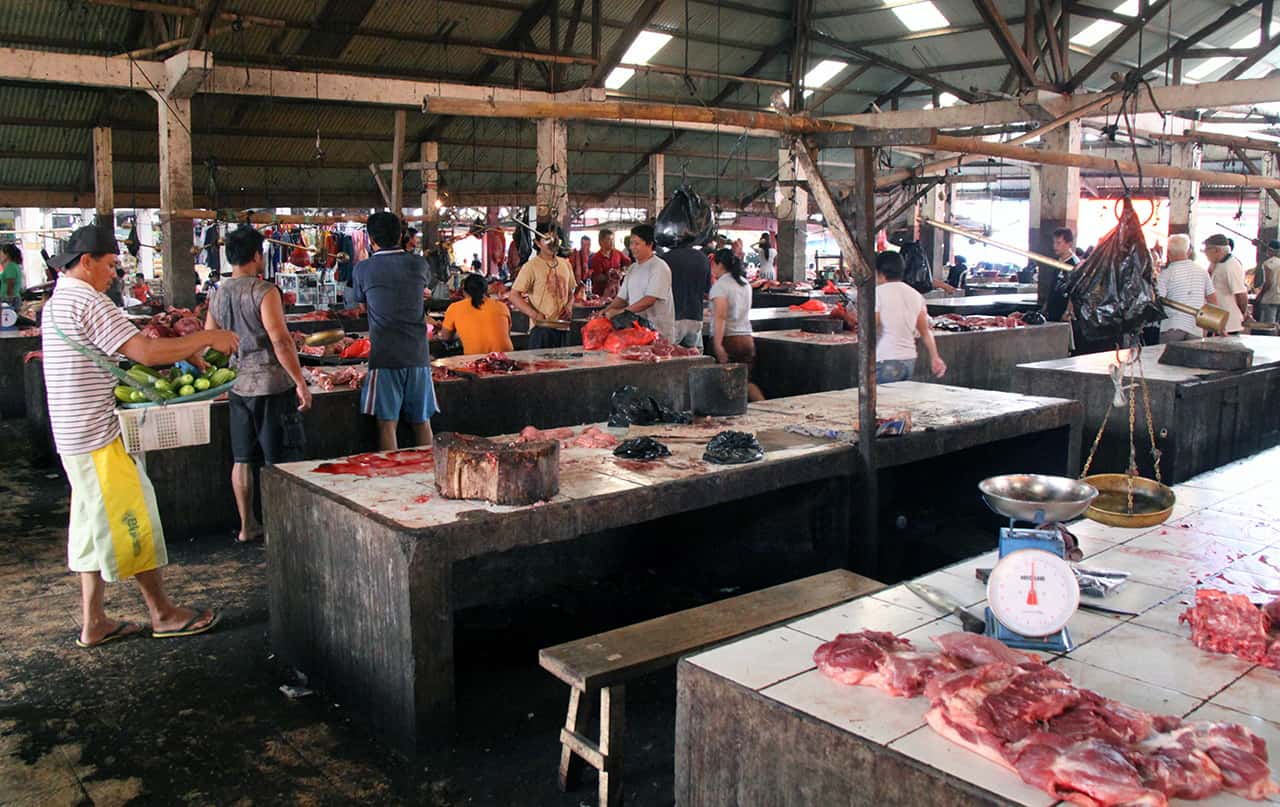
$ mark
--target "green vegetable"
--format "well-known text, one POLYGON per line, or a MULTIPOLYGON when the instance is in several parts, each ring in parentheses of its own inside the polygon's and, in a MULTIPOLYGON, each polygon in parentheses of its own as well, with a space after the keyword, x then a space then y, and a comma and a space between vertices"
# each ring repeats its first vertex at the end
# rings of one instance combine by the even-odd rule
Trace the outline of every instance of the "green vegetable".
POLYGON ((186 396, 194 394, 196 390, 194 386, 189 384, 186 384, 181 387, 178 392, 179 396, 186 396))
POLYGON ((154 383, 155 388, 159 391, 164 392, 172 392, 172 383, 164 379, 157 379, 154 383))
POLYGON ((229 362, 229 356, 211 348, 204 355, 204 360, 216 368, 226 368, 229 362))
POLYGON ((162 399, 167 400, 171 400, 177 397, 177 393, 174 392, 170 386, 166 384, 165 388, 161 388, 157 385, 157 391, 162 399))
POLYGON ((194 384, 194 389, 201 391, 208 390, 211 386, 211 380, 205 377, 195 379, 194 384))
POLYGON ((153 375, 148 373, 149 368, 145 368, 139 365, 135 365, 126 372, 130 377, 142 384, 151 385, 158 379, 158 375, 153 375))
POLYGON ((114 394, 118 401, 126 403, 132 402, 132 395, 134 391, 131 387, 122 384, 114 388, 114 394))
POLYGON ((130 403, 140 403, 148 400, 144 392, 140 390, 132 389, 130 395, 130 403))
POLYGON ((211 385, 217 387, 225 384, 235 379, 236 375, 235 371, 228 368, 222 368, 215 371, 210 377, 211 385))
POLYGON ((175 386, 186 386, 194 384, 194 376, 189 373, 185 373, 173 381, 175 386))

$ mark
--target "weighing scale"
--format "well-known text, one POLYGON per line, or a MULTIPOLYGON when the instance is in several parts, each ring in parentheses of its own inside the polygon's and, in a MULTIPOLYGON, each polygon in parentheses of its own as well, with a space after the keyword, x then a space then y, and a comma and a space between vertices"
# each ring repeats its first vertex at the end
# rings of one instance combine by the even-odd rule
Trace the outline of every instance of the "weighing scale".
POLYGON ((9 304, 0 304, 0 329, 12 329, 16 327, 18 318, 17 313, 9 304))
POLYGON ((1080 589, 1074 572, 1066 559, 1066 548, 1056 528, 1018 528, 1019 521, 1036 525, 1048 525, 1080 516, 1098 494, 1096 488, 1076 480, 1038 475, 1013 475, 989 478, 978 485, 989 507, 1010 519, 1009 526, 1000 529, 998 559, 987 582, 986 634, 1013 648, 1062 653, 1073 648, 1067 624, 1080 605, 1080 589))

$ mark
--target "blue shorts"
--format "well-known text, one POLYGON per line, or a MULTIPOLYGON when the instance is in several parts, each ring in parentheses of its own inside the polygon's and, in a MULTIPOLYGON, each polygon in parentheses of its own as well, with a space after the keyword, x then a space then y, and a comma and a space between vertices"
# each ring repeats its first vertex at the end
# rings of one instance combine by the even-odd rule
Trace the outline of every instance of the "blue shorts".
POLYGON ((911 360, 884 360, 876 362, 876 384, 885 384, 911 380, 914 371, 915 359, 911 360))
POLYGON ((361 412, 382 421, 394 422, 403 419, 410 423, 425 423, 439 410, 436 403, 430 367, 412 367, 414 368, 369 369, 361 394, 361 412))

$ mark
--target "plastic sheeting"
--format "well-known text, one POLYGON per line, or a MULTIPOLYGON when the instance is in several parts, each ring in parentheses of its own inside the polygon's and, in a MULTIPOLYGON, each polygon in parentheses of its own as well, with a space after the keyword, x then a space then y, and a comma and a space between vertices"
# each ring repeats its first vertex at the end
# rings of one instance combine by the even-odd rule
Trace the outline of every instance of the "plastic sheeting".
POLYGON ((706 203, 690 186, 681 186, 674 193, 657 217, 655 224, 655 240, 658 245, 669 248, 688 246, 702 246, 710 243, 716 233, 715 218, 710 204, 706 203))
POLYGON ((1121 345, 1136 340, 1145 324, 1158 321, 1163 315, 1156 296, 1152 261, 1139 220, 1130 199, 1125 197, 1117 226, 1100 240, 1088 258, 1071 273, 1067 281, 1067 290, 1081 334, 1087 342, 1121 345))

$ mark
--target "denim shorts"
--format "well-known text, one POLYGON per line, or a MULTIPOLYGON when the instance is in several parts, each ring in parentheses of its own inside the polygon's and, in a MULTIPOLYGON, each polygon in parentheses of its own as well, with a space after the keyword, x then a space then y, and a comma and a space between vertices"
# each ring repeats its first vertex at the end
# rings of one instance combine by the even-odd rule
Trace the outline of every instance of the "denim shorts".
POLYGON ((411 367, 413 368, 369 369, 361 395, 361 413, 374 416, 380 421, 396 422, 402 419, 410 423, 425 423, 439 410, 435 399, 430 367, 411 367))
POLYGON ((916 360, 885 360, 876 362, 876 384, 884 384, 911 380, 916 360))

